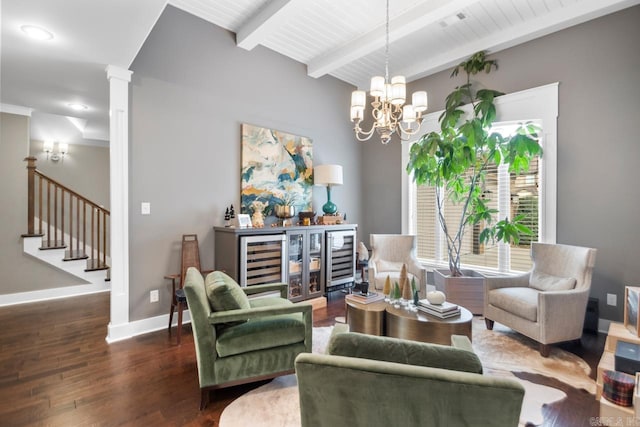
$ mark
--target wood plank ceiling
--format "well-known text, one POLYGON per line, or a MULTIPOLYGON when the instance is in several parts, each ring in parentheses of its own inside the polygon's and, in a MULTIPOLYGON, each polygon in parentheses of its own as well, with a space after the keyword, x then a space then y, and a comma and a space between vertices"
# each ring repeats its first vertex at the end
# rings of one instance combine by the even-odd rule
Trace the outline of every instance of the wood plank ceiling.
MULTIPOLYGON (((385 0, 169 0, 171 4, 235 33, 239 47, 250 49, 259 44, 307 65, 309 76, 318 77, 328 74, 362 88, 368 88, 370 76, 384 74, 385 0)), ((450 67, 476 51, 483 49, 495 52, 549 33, 640 3, 636 0, 390 0, 390 75, 403 74, 410 81, 450 67)))

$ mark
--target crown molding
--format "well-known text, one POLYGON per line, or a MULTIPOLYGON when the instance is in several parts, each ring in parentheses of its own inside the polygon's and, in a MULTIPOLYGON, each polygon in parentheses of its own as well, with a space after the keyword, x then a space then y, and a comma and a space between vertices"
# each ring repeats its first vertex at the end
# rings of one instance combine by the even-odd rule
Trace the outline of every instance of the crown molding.
POLYGON ((30 108, 16 105, 2 103, 0 106, 0 112, 6 113, 26 116, 30 117, 34 109, 30 108))

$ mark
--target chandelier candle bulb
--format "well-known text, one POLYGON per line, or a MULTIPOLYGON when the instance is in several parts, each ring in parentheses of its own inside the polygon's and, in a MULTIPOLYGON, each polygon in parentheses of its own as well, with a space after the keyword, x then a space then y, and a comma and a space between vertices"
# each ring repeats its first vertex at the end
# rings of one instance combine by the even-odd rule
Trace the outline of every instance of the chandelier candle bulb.
POLYGON ((356 107, 352 106, 351 109, 351 121, 361 120, 363 119, 363 115, 364 109, 359 107, 356 107))
POLYGON ((381 76, 375 76, 371 78, 370 96, 375 97, 381 97, 385 95, 386 88, 385 85, 385 78, 381 76))
POLYGON ((420 91, 412 93, 412 103, 414 111, 420 113, 427 110, 428 106, 428 97, 426 91, 420 91))
POLYGON ((406 88, 405 83, 406 81, 404 76, 394 76, 391 81, 391 103, 395 105, 401 105, 405 103, 406 97, 406 88))
POLYGON ((412 123, 416 121, 416 115, 415 110, 413 105, 409 104, 408 104, 404 106, 403 107, 403 111, 402 118, 403 116, 403 121, 407 123, 412 123))
POLYGON ((354 108, 358 108, 364 110, 365 106, 366 98, 366 92, 361 90, 357 90, 352 92, 351 103, 351 107, 354 108))

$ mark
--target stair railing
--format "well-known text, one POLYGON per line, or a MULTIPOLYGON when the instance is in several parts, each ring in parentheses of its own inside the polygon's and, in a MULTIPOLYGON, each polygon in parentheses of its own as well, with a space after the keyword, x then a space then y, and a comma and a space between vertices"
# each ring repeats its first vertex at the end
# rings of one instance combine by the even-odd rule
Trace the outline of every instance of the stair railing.
POLYGON ((87 270, 98 270, 107 268, 108 239, 110 211, 100 206, 36 169, 36 157, 27 157, 28 185, 27 227, 29 231, 24 236, 46 236, 43 240, 41 249, 69 248, 64 260, 90 258, 87 262, 87 270), (89 245, 90 254, 86 253, 89 245))

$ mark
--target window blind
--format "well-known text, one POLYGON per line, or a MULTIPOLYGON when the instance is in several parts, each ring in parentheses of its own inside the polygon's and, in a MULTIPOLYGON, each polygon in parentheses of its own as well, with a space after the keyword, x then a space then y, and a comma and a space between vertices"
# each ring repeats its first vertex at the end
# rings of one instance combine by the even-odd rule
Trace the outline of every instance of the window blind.
MULTIPOLYGON (((539 231, 539 211, 538 207, 540 175, 539 158, 531 161, 529 171, 525 174, 506 173, 500 176, 495 165, 489 166, 484 182, 480 184, 483 190, 483 198, 490 209, 498 209, 498 196, 501 192, 510 199, 509 213, 501 213, 493 219, 494 223, 507 215, 511 221, 516 215, 525 214, 522 222, 535 233, 531 236, 522 235, 518 245, 512 244, 508 246, 510 263, 508 267, 510 271, 527 271, 531 268, 530 251, 530 243, 538 241, 539 231)), ((423 260, 446 264, 448 260, 447 249, 444 233, 440 229, 437 213, 437 207, 435 187, 423 185, 416 188, 416 213, 417 255, 423 260)), ((497 270, 499 266, 499 258, 498 243, 479 244, 479 235, 487 224, 467 225, 461 251, 461 264, 466 267, 480 267, 497 270)), ((444 204, 444 216, 451 235, 458 230, 462 206, 445 199, 444 204)))

